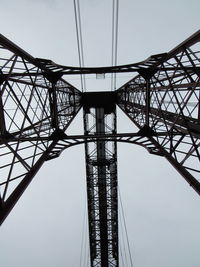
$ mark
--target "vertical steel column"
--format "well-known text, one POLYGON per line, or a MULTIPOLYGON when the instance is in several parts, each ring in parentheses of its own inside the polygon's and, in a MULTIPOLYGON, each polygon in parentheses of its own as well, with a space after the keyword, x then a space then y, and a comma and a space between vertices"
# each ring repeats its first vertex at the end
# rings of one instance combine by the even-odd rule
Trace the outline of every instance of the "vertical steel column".
MULTIPOLYGON (((89 228, 90 250, 91 266, 106 267, 118 267, 118 219, 117 188, 117 155, 116 142, 111 142, 101 139, 94 142, 85 144, 86 158, 87 189, 88 199, 88 210, 89 228)), ((115 110, 108 112, 104 106, 100 107, 91 108, 91 109, 84 112, 84 121, 85 135, 104 135, 116 132, 116 117, 115 110)))

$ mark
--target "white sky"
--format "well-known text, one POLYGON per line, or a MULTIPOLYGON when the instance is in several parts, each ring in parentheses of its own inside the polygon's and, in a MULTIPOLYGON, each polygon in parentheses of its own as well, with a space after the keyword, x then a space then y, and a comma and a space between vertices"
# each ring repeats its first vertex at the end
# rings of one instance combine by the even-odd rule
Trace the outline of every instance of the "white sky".
MULTIPOLYGON (((118 148, 119 162, 119 181, 134 265, 138 267, 199 267, 200 230, 199 197, 172 167, 163 159, 149 154, 142 148, 131 145, 119 144, 118 148)), ((0 230, 0 261, 2 267, 62 267, 66 266, 75 267, 79 266, 82 227, 86 200, 84 150, 82 146, 70 148, 63 153, 61 157, 45 164, 4 223, 0 230)), ((132 63, 143 60, 153 54, 167 52, 199 29, 199 20, 200 0, 194 0, 157 0, 149 1, 119 0, 119 29, 118 64, 132 63)), ((49 58, 58 63, 70 66, 78 66, 78 58, 73 5, 73 0, 0 0, 1 7, 0 26, 0 32, 35 57, 49 58)), ((80 0, 85 64, 87 66, 104 66, 111 65, 111 32, 112 0, 80 0)), ((95 80, 93 76, 88 76, 87 83, 88 90, 110 90, 110 80, 108 74, 105 80, 95 80)), ((130 122, 119 112, 118 132, 136 131, 130 122)), ((80 113, 72 125, 71 133, 81 133, 82 114, 80 113)), ((69 82, 80 87, 78 77, 70 77, 69 82)), ((126 77, 126 79, 118 78, 118 86, 132 77, 126 77)))

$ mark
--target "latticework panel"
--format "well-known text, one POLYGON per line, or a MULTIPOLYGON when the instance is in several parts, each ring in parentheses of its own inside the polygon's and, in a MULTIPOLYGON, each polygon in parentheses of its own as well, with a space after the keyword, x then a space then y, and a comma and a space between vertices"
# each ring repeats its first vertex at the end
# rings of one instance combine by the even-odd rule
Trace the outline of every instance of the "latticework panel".
POLYGON ((71 85, 62 79, 52 80, 55 75, 48 71, 35 59, 6 39, 0 35, 0 131, 0 201, 2 209, 5 209, 11 199, 15 202, 19 196, 19 191, 15 197, 14 196, 18 189, 22 194, 22 185, 26 182, 27 185, 55 145, 58 139, 57 134, 66 130, 72 120, 76 115, 80 108, 80 92, 71 85))
MULTIPOLYGON (((118 267, 118 216, 117 193, 117 167, 116 142, 114 141, 102 140, 97 138, 94 142, 85 144, 86 156, 87 196, 88 194, 88 212, 90 244, 90 248, 91 266, 102 267, 100 266, 114 267, 118 267)), ((92 135, 101 135, 106 136, 106 134, 111 134, 116 132, 116 116, 115 112, 108 114, 104 114, 104 108, 95 108, 90 110, 90 112, 84 114, 85 124, 85 135, 91 136, 92 135)))
POLYGON ((119 105, 124 112, 129 116, 140 129, 144 129, 144 127, 149 127, 148 135, 154 136, 154 140, 171 155, 176 162, 198 180, 200 180, 200 110, 200 74, 199 70, 200 64, 200 34, 198 33, 173 50, 166 55, 165 59, 155 64, 154 68, 150 68, 140 72, 138 76, 123 86, 118 91, 118 97, 119 105), (164 136, 157 136, 158 133, 168 133, 164 136))

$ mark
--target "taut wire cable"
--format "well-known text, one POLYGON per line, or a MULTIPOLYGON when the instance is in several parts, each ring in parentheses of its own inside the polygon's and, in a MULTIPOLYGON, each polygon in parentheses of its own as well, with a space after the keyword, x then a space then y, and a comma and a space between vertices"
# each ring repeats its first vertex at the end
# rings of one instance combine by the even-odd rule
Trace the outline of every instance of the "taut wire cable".
MULTIPOLYGON (((79 0, 75 0, 73 1, 74 5, 75 22, 76 28, 76 32, 77 40, 78 52, 79 62, 80 68, 84 67, 84 57, 83 48, 82 33, 81 20, 80 9, 80 5, 79 0)), ((82 92, 85 91, 86 91, 86 86, 85 75, 81 74, 81 82, 82 92)))
MULTIPOLYGON (((111 58, 111 64, 112 66, 116 66, 117 64, 118 39, 118 30, 119 12, 119 0, 113 0, 112 5, 112 41, 111 58)), ((111 91, 116 90, 116 73, 111 73, 111 91)))
POLYGON ((127 228, 126 223, 124 211, 122 202, 120 190, 118 190, 119 192, 119 200, 122 213, 123 222, 124 226, 125 232, 127 243, 129 256, 131 267, 133 267, 133 262, 131 254, 130 245, 129 241, 127 228))

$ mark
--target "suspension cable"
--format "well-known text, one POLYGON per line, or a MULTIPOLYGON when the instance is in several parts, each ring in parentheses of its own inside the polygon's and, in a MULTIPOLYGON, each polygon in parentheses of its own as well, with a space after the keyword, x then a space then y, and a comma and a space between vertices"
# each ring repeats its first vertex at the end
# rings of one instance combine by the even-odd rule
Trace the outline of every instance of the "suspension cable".
MULTIPOLYGON (((116 67, 117 64, 117 59, 118 43, 118 26, 119 10, 119 0, 116 0, 116 20, 115 35, 115 61, 114 63, 116 67)), ((118 74, 114 73, 114 90, 116 90, 116 75, 118 74)))
MULTIPOLYGON (((122 251, 121 244, 119 244, 119 247, 121 259, 121 263, 122 267, 125 267, 124 262, 123 255, 122 251)), ((127 267, 127 266, 126 265, 126 267, 127 267)))
MULTIPOLYGON (((83 46, 82 30, 81 21, 80 8, 80 4, 79 0, 77 0, 78 8, 78 15, 79 21, 80 37, 80 42, 81 46, 80 44, 81 51, 82 67, 85 67, 84 59, 83 46)), ((86 91, 86 86, 85 75, 83 75, 84 91, 86 91)))
MULTIPOLYGON (((117 59, 118 41, 118 30, 119 12, 119 0, 113 0, 112 9, 112 47, 111 60, 111 64, 112 66, 116 66, 117 64, 117 59)), ((116 90, 116 73, 112 73, 111 76, 111 90, 116 90)))
MULTIPOLYGON (((74 5, 75 22, 76 28, 76 32, 77 40, 78 52, 79 62, 80 68, 84 67, 84 56, 83 49, 82 32, 81 22, 80 7, 79 0, 75 0, 73 1, 74 5)), ((81 83, 82 91, 86 91, 86 86, 85 75, 81 74, 81 83)))
POLYGON ((86 206, 85 204, 83 217, 82 228, 81 243, 80 256, 79 267, 83 266, 82 265, 83 260, 84 256, 84 250, 85 244, 84 244, 85 228, 86 212, 86 206))
POLYGON ((126 267, 128 267, 128 259, 126 249, 125 238, 123 232, 123 222, 121 209, 119 209, 119 223, 121 226, 121 236, 120 234, 121 238, 120 243, 121 255, 121 259, 123 263, 126 267), (122 250, 123 248, 123 252, 122 250))
POLYGON ((90 251, 88 246, 88 249, 87 258, 86 267, 89 267, 90 257, 90 251))
POLYGON ((119 200, 122 213, 123 222, 125 231, 126 238, 127 242, 129 257, 131 265, 131 267, 133 267, 133 262, 131 254, 130 246, 130 242, 129 241, 127 228, 126 223, 124 211, 121 197, 120 189, 118 190, 119 192, 119 200))
MULTIPOLYGON (((114 16, 115 12, 114 14, 115 6, 115 0, 113 0, 112 9, 112 40, 111 55, 111 64, 113 67, 114 63, 114 31, 115 33, 114 28, 115 14, 114 16)), ((113 90, 113 73, 111 73, 111 90, 113 90)))
MULTIPOLYGON (((88 227, 88 223, 87 216, 85 216, 85 245, 84 243, 85 251, 85 257, 84 261, 85 265, 83 266, 87 267, 89 266, 90 256, 89 239, 88 241, 89 234, 88 227)), ((87 201, 85 202, 87 203, 87 201)), ((85 205, 87 206, 87 204, 85 205)))

